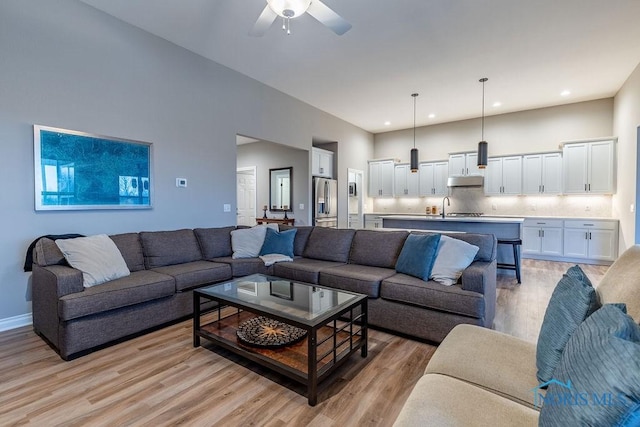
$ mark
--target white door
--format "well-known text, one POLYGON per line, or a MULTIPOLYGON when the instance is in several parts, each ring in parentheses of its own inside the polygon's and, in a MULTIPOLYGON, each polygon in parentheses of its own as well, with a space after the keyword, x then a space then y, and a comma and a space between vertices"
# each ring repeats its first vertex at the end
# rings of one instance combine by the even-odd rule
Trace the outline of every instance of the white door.
POLYGON ((522 156, 514 156, 512 157, 507 157, 503 158, 502 183, 502 194, 517 195, 522 194, 522 156))
POLYGON ((582 194, 586 193, 588 188, 587 183, 587 171, 588 145, 584 143, 582 144, 568 144, 563 147, 563 164, 564 186, 564 193, 582 194))
POLYGON ((523 227, 523 239, 522 252, 527 253, 540 254, 542 230, 537 227, 523 227))
POLYGON ((455 155, 450 155, 449 160, 449 176, 466 176, 466 158, 465 154, 453 154, 455 155))
POLYGON ((484 182, 485 187, 484 188, 485 194, 498 195, 502 193, 503 158, 488 158, 487 171, 484 182))
POLYGON ((256 167, 250 167, 248 168, 237 168, 237 180, 236 184, 237 190, 237 225, 242 225, 251 226, 255 225, 256 211, 256 167))
POLYGON ((588 192, 593 193, 601 193, 605 194, 613 192, 613 182, 614 146, 612 141, 606 141, 602 142, 594 142, 589 145, 589 169, 588 192))
POLYGON ((434 177, 434 187, 435 191, 434 194, 443 196, 448 195, 447 179, 448 177, 448 162, 439 162, 435 164, 434 177))
POLYGON ((547 255, 552 255, 561 256, 563 253, 563 228, 544 228, 540 231, 542 232, 541 249, 541 253, 547 255))
POLYGON ((419 165, 419 192, 420 196, 429 196, 433 195, 435 191, 434 174, 434 163, 423 163, 419 165))
POLYGON ((588 234, 589 230, 585 228, 580 228, 570 229, 564 228, 563 251, 563 255, 566 257, 583 258, 587 258, 588 254, 588 234))
POLYGON ((542 177, 543 173, 542 168, 542 155, 524 155, 522 165, 523 173, 523 181, 522 190, 523 194, 538 194, 542 192, 542 177))
POLYGON ((593 230, 589 230, 589 258, 603 260, 615 260, 615 248, 614 246, 616 241, 615 236, 615 231, 611 230, 591 229, 593 230))

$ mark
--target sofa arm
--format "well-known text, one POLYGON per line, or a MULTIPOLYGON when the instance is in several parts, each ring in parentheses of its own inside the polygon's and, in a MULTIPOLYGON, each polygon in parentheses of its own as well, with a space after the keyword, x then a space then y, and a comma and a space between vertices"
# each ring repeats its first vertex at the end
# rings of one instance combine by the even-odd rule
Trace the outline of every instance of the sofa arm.
POLYGON ((51 265, 45 267, 34 265, 33 272, 33 282, 34 292, 38 289, 47 289, 51 292, 46 292, 50 295, 54 295, 58 298, 70 294, 84 291, 82 272, 69 266, 55 265, 51 265))
POLYGON ((461 278, 462 280, 462 289, 464 290, 476 292, 484 294, 491 293, 495 294, 496 284, 496 261, 494 260, 490 262, 476 261, 464 270, 461 278))

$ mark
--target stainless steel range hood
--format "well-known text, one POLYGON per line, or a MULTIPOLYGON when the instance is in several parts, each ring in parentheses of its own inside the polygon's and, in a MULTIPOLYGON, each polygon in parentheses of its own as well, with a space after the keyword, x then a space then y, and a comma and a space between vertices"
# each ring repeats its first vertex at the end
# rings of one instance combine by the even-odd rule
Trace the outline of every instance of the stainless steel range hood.
POLYGON ((449 187, 482 187, 484 182, 484 177, 479 175, 475 175, 473 176, 467 176, 449 177, 447 185, 449 187))

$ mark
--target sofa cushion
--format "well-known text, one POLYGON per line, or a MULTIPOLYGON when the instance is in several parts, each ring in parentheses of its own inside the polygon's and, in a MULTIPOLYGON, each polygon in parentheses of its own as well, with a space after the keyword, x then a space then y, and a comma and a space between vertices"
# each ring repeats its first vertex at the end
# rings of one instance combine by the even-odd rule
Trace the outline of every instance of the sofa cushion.
POLYGON ((125 233, 123 234, 118 234, 109 236, 114 242, 120 251, 126 263, 128 268, 131 272, 145 269, 144 262, 144 257, 142 247, 138 233, 125 233))
POLYGON ((63 254, 53 240, 48 238, 40 238, 36 243, 33 254, 34 262, 40 266, 61 265, 69 265, 65 259, 63 254))
POLYGON ((319 260, 339 262, 344 263, 348 262, 352 241, 355 234, 355 230, 349 229, 337 229, 322 227, 314 227, 310 235, 303 254, 304 258, 311 258, 319 260))
POLYGON ((506 334, 489 329, 470 325, 458 325, 446 336, 428 363, 425 373, 435 373, 449 376, 483 388, 534 409, 534 396, 532 391, 539 385, 536 377, 535 356, 535 344, 506 334))
POLYGON ((87 288, 83 291, 66 295, 60 298, 58 302, 58 314, 61 320, 66 321, 86 316, 137 304, 160 298, 171 296, 175 294, 175 282, 173 277, 149 270, 141 270, 130 274, 129 276, 107 282, 99 286, 87 288))
POLYGON ((588 425, 609 426, 618 425, 633 409, 637 405, 640 394, 640 327, 616 305, 607 304, 595 312, 580 325, 567 344, 561 360, 546 393, 540 416, 541 425, 555 425, 560 419, 564 425, 588 425), (584 404, 566 404, 566 393, 583 396, 584 404))
POLYGON ((560 360, 565 346, 571 336, 582 322, 598 307, 597 294, 589 282, 575 278, 579 274, 574 270, 569 274, 563 275, 553 292, 545 313, 538 340, 536 357, 537 373, 538 380, 543 383, 550 380, 560 360))
POLYGON ((294 256, 302 256, 307 243, 309 237, 314 227, 312 226, 296 226, 294 227, 282 224, 278 226, 280 231, 284 231, 295 228, 297 230, 296 235, 294 241, 294 256))
POLYGON ((436 234, 432 235, 409 235, 405 241, 394 269, 399 273, 407 274, 418 278, 425 281, 429 280, 437 252, 438 246, 440 239, 440 235, 436 234))
POLYGON ((539 412, 535 410, 468 383, 442 375, 434 374, 421 376, 411 392, 394 424, 395 427, 441 426, 529 426, 533 427, 538 425, 539 412))
POLYGON ((273 274, 273 266, 265 266, 265 263, 259 258, 241 258, 235 259, 230 256, 228 257, 221 257, 211 260, 219 263, 224 263, 229 265, 231 269, 231 273, 233 277, 241 277, 253 274, 264 274, 269 275, 273 274))
POLYGON ((258 257, 265 239, 267 227, 277 230, 278 224, 268 224, 266 225, 259 225, 249 228, 237 229, 231 232, 231 241, 233 253, 232 256, 234 259, 245 258, 253 258, 258 257))
POLYGON ((320 272, 326 269, 344 265, 344 263, 307 258, 294 258, 293 262, 279 263, 273 265, 273 274, 278 277, 284 278, 297 281, 314 284, 318 284, 320 272))
POLYGON ((380 297, 384 299, 447 312, 478 318, 483 317, 485 304, 483 294, 470 291, 463 290, 460 285, 455 285, 446 287, 434 281, 426 281, 404 274, 398 273, 382 281, 380 288, 380 297))
POLYGON ((627 312, 636 322, 640 323, 640 275, 637 267, 640 262, 640 245, 634 245, 626 250, 607 271, 597 286, 596 290, 601 304, 623 302, 626 304, 627 312))
POLYGON ((474 260, 479 250, 477 246, 472 245, 462 240, 443 235, 440 240, 438 247, 437 253, 430 276, 431 279, 443 285, 448 286, 457 283, 463 272, 474 260))
POLYGON ((180 229, 182 230, 147 232, 141 232, 140 236, 143 248, 145 259, 145 268, 151 269, 168 265, 172 265, 202 260, 202 255, 196 238, 193 230, 187 229, 180 229))
POLYGON ((128 276, 130 272, 122 255, 114 242, 105 234, 69 239, 58 239, 55 244, 59 247, 68 263, 73 267, 81 271, 83 275, 83 283, 84 287, 89 287, 102 284, 109 281, 123 277, 128 276))
POLYGON ((267 228, 265 238, 262 246, 259 255, 280 254, 293 258, 294 254, 293 249, 295 236, 298 230, 294 229, 288 230, 282 232, 267 228))
POLYGON ((406 231, 386 231, 364 230, 357 230, 354 236, 348 262, 354 264, 394 269, 408 234, 406 231))
POLYGON ((194 229, 194 233, 200 246, 201 251, 204 259, 209 260, 220 257, 232 256, 231 236, 231 232, 237 228, 233 226, 228 227, 212 228, 198 228, 194 229))
POLYGON ((395 274, 395 270, 391 269, 353 264, 348 264, 340 266, 334 267, 322 270, 319 275, 319 285, 326 286, 367 295, 372 298, 378 298, 380 295, 380 283, 385 279, 395 274))
POLYGON ((231 268, 228 264, 206 261, 196 261, 192 262, 155 268, 154 271, 174 277, 175 281, 175 290, 178 292, 190 289, 204 285, 227 280, 232 278, 231 268))
MULTIPOLYGON (((497 240, 494 234, 459 233, 444 233, 440 233, 440 234, 466 242, 479 248, 479 249, 473 261, 481 261, 490 262, 496 259, 497 255, 497 240)), ((430 232, 418 231, 412 231, 411 234, 434 234, 430 232)))

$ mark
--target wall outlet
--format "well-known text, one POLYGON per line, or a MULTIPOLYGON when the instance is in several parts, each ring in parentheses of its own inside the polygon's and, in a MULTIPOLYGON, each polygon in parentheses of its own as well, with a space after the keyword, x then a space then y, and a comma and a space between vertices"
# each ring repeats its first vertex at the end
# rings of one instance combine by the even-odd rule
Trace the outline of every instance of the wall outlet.
POLYGON ((492 204, 492 210, 497 210, 497 204, 492 204))
POLYGON ((538 210, 537 209, 537 208, 536 204, 530 204, 529 206, 529 210, 534 211, 538 210))
POLYGON ((223 207, 223 211, 226 212, 231 212, 231 205, 229 204, 224 204, 223 207))
POLYGON ((304 206, 306 206, 302 203, 300 203, 299 206, 299 210, 304 210, 304 206))
POLYGON ((591 210, 591 206, 590 205, 586 205, 585 207, 585 211, 589 211, 591 210))

